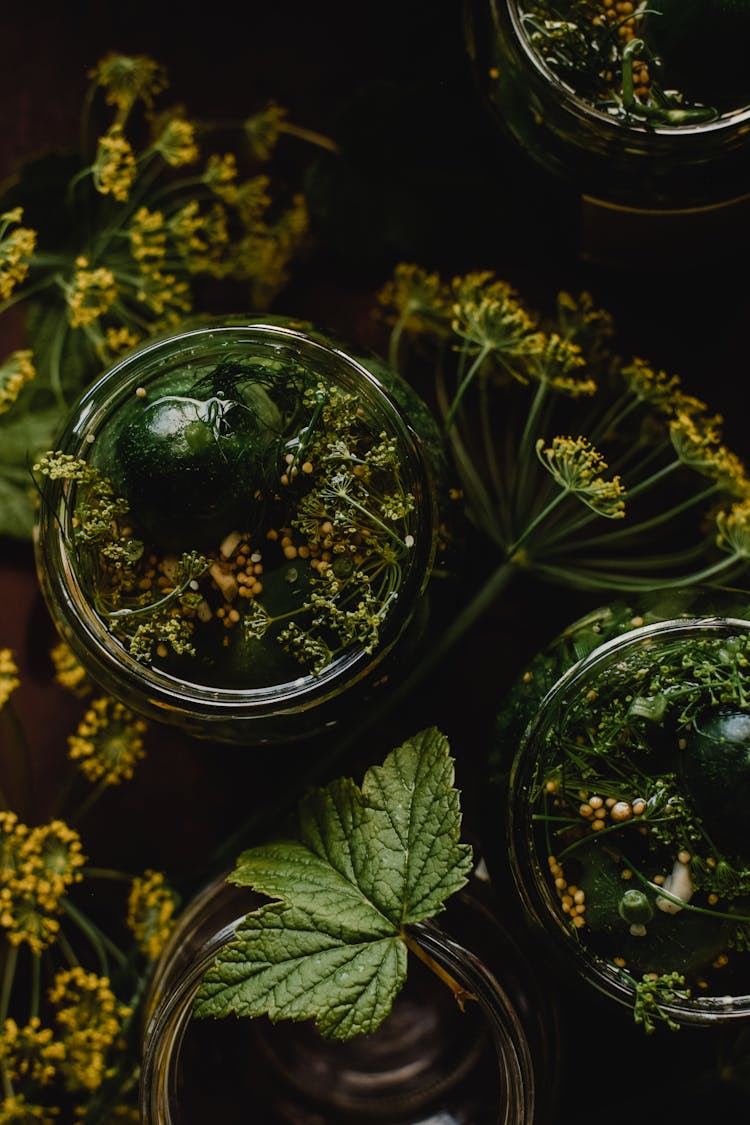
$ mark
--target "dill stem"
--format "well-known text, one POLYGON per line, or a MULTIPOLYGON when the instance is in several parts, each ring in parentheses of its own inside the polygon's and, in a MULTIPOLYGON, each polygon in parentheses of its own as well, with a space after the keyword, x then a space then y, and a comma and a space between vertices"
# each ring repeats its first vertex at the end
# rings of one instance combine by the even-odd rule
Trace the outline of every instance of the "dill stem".
POLYGON ((287 122, 282 122, 279 126, 279 132, 305 141, 313 145, 334 153, 338 153, 339 147, 333 139, 315 130, 287 122))
POLYGON ((6 943, 5 963, 3 972, 2 985, 0 991, 0 1026, 3 1026, 8 1015, 12 990, 18 958, 18 946, 6 943))
MULTIPOLYGON (((40 279, 36 282, 18 290, 13 294, 0 303, 0 314, 4 312, 12 306, 25 300, 39 291, 57 282, 57 275, 49 275, 40 279)), ((34 264, 34 258, 32 257, 31 263, 32 269, 34 264)))
POLYGON ((464 396, 475 376, 490 353, 490 348, 485 345, 480 351, 464 376, 451 403, 444 421, 445 429, 447 433, 452 426, 454 417, 459 406, 464 396))
POLYGON ((406 316, 402 315, 397 320, 390 334, 388 349, 388 358, 390 367, 395 371, 399 371, 398 362, 398 354, 400 350, 400 345, 406 321, 406 316))
POLYGON ((16 798, 13 802, 8 801, 6 795, 0 789, 0 803, 9 809, 13 808, 24 817, 28 816, 33 804, 33 777, 30 748, 25 732, 11 697, 2 709, 2 716, 0 720, 5 727, 9 737, 9 751, 5 755, 9 765, 11 792, 16 798))
MULTIPOLYGON (((115 943, 90 919, 73 905, 67 897, 62 899, 62 908, 81 930, 88 939, 96 952, 102 965, 107 967, 107 951, 111 954, 121 968, 127 964, 127 958, 115 943)), ((108 971, 104 971, 102 975, 109 976, 108 971)))
POLYGON ((37 953, 32 954, 31 971, 30 1019, 34 1019, 39 1013, 41 992, 41 955, 37 953))
POLYGON ((465 1001, 477 999, 472 993, 467 990, 430 955, 421 946, 408 932, 403 931, 400 935, 401 939, 410 951, 428 967, 452 992, 461 1011, 464 1011, 465 1001))
POLYGON ((507 557, 512 558, 527 540, 539 524, 543 522, 558 506, 569 494, 571 490, 568 488, 563 488, 532 520, 513 544, 507 548, 507 557))

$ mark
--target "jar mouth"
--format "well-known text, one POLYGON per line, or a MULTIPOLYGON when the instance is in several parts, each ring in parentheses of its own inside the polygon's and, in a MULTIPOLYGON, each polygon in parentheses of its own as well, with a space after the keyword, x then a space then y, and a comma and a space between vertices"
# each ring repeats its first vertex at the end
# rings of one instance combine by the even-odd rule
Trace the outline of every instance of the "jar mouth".
MULTIPOLYGON (((634 627, 607 640, 570 666, 544 696, 522 735, 510 768, 507 840, 513 880, 528 917, 555 946, 576 974, 609 998, 632 1008, 637 995, 634 980, 637 971, 623 972, 627 961, 615 965, 611 950, 606 953, 597 941, 602 931, 588 934, 586 922, 577 930, 561 908, 561 891, 550 875, 554 848, 538 822, 553 819, 539 814, 541 791, 549 764, 549 738, 570 738, 577 727, 564 728, 565 718, 580 700, 590 697, 589 722, 596 727, 597 706, 596 687, 604 676, 627 675, 626 658, 640 648, 649 653, 655 667, 657 657, 695 639, 722 641, 750 635, 750 621, 729 616, 688 616, 634 627)), ((722 993, 720 983, 710 991, 701 992, 693 988, 689 996, 678 995, 659 1004, 663 1014, 680 1025, 704 1025, 750 1019, 750 992, 746 988, 722 993)), ((617 836, 618 824, 601 823, 616 842, 613 853, 627 867, 630 844, 627 837, 617 836)), ((586 835, 588 826, 584 820, 579 828, 585 851, 599 848, 604 836, 586 835)), ((689 917, 692 888, 683 901, 673 897, 671 901, 678 909, 667 913, 689 917)), ((595 771, 588 789, 577 794, 583 818, 589 793, 598 793, 595 771)), ((633 881, 620 884, 622 888, 645 885, 641 879, 643 862, 633 881)), ((720 905, 710 925, 720 925, 723 917, 720 905)), ((637 689, 630 680, 631 699, 639 700, 637 689)), ((646 943, 649 921, 637 941, 646 943)), ((621 910, 617 924, 625 929, 624 915, 621 910)), ((588 860, 583 859, 578 872, 580 877, 588 860)), ((689 853, 681 860, 686 866, 692 859, 689 853)), ((662 972, 670 972, 670 965, 665 962, 662 972)), ((651 887, 657 898, 660 885, 651 887)))
POLYGON ((635 142, 646 135, 666 138, 719 136, 728 131, 735 132, 739 126, 746 125, 750 130, 750 100, 745 104, 719 114, 716 119, 709 121, 666 126, 649 122, 641 124, 615 117, 596 107, 594 103, 578 94, 570 84, 563 81, 534 49, 525 31, 518 0, 490 0, 495 22, 499 3, 506 6, 514 34, 527 62, 545 82, 553 89, 561 104, 580 120, 594 121, 621 137, 631 137, 635 142))
POLYGON ((128 694, 148 694, 151 707, 165 719, 183 710, 197 709, 202 717, 237 715, 271 715, 289 710, 302 711, 335 695, 342 682, 353 683, 370 674, 390 651, 409 623, 415 602, 425 591, 436 550, 437 504, 434 475, 410 422, 403 416, 394 397, 373 372, 333 342, 295 321, 280 323, 271 318, 257 320, 237 318, 196 322, 177 333, 158 337, 130 353, 92 384, 73 407, 66 428, 58 440, 58 449, 88 462, 98 439, 117 409, 145 383, 160 377, 179 348, 178 363, 189 358, 202 365, 246 348, 256 348, 267 357, 295 356, 312 367, 320 362, 334 383, 354 387, 363 405, 397 444, 403 475, 414 495, 419 532, 400 569, 398 586, 383 617, 375 646, 352 641, 323 668, 313 672, 301 667, 298 676, 288 669, 280 681, 248 685, 238 682, 217 683, 181 666, 178 673, 136 659, 106 625, 83 588, 69 545, 74 487, 69 481, 46 480, 35 535, 37 561, 43 588, 56 609, 57 627, 96 680, 98 671, 115 675, 128 694))
MULTIPOLYGON (((399 1121, 413 1098, 410 1120, 425 1112, 431 1122, 437 1101, 428 1111, 427 1098, 439 1099, 472 1071, 484 1044, 492 1054, 493 1079, 497 1093, 497 1125, 532 1125, 535 1109, 535 1074, 530 1045, 516 1007, 496 977, 473 952, 435 923, 419 923, 410 928, 426 953, 472 995, 473 1017, 464 1042, 456 1043, 456 1056, 442 1058, 443 1079, 432 1076, 430 1087, 405 1095, 400 1104, 396 1085, 414 1086, 414 1063, 388 1069, 391 1044, 378 1037, 386 1026, 369 1035, 355 1038, 355 1058, 346 1060, 347 1043, 333 1043, 334 1050, 317 1061, 313 1058, 317 1036, 310 1023, 281 1021, 277 1028, 262 1019, 247 1020, 258 1030, 251 1042, 275 1077, 298 1094, 322 1105, 329 1098, 337 1120, 384 1121, 393 1108, 399 1121), (274 1041, 274 1031, 290 1032, 293 1053, 299 1041, 311 1053, 306 1074, 291 1074, 274 1041), (375 1046, 370 1105, 364 1091, 369 1078, 366 1069, 357 1066, 375 1046), (339 1066, 344 1084, 334 1094, 318 1084, 322 1074, 329 1085, 335 1084, 339 1066)), ((156 967, 147 1003, 139 1105, 143 1119, 155 1125, 179 1125, 178 1107, 180 1076, 187 1035, 192 1023, 192 1005, 205 971, 233 937, 246 912, 257 907, 259 899, 244 888, 240 899, 233 899, 234 918, 225 913, 213 930, 209 924, 212 902, 225 884, 222 879, 208 886, 191 910, 190 919, 198 934, 199 952, 185 955, 186 935, 168 945, 156 967), (169 974, 172 987, 167 991, 164 978, 169 974)), ((422 1017, 405 1031, 404 1051, 419 1049, 431 1034, 422 1017)), ((432 981, 426 986, 455 1005, 448 988, 421 965, 415 966, 432 981)), ((332 1041, 319 1039, 320 1048, 326 1053, 332 1041)), ((222 1026, 226 1020, 199 1020, 222 1026)), ((404 1030, 402 1022, 396 1032, 397 1042, 404 1030)), ((454 1023, 464 1018, 457 1008, 454 1023)), ((230 1021, 234 1028, 244 1018, 230 1021)))

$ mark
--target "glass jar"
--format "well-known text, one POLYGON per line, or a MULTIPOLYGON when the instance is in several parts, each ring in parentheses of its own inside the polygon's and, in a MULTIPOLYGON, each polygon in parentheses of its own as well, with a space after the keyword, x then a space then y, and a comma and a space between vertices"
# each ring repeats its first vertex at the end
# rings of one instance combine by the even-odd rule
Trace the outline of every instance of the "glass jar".
POLYGON ((207 886, 184 911, 155 969, 145 1003, 140 1096, 141 1120, 148 1125, 188 1125, 216 1113, 226 1125, 253 1117, 269 1125, 354 1125, 358 1122, 411 1125, 517 1125, 548 1120, 556 1087, 558 1057, 555 1002, 485 901, 480 881, 452 897, 439 921, 412 927, 424 950, 474 996, 461 1013, 449 989, 416 958, 410 958, 409 974, 389 1016, 374 1033, 343 1042, 324 1040, 310 1023, 271 1022, 266 1019, 191 1019, 192 1004, 203 974, 247 912, 261 901, 250 890, 229 885, 221 877, 207 886))
POLYGON ((361 357, 306 323, 285 319, 201 321, 130 352, 87 390, 71 411, 58 447, 68 461, 46 466, 36 534, 37 567, 44 595, 58 628, 94 681, 141 715, 177 725, 192 735, 248 744, 288 741, 323 731, 366 702, 410 658, 426 631, 432 572, 446 566, 446 465, 437 424, 419 396, 375 357, 361 357))
MULTIPOLYGON (((677 125, 628 114, 581 95, 553 66, 545 52, 533 45, 524 16, 532 6, 516 0, 467 0, 467 41, 480 93, 501 133, 526 152, 535 163, 580 197, 581 255, 614 264, 626 262, 636 247, 647 247, 652 260, 689 237, 692 256, 727 254, 726 234, 733 249, 750 209, 750 87, 734 93, 727 107, 708 118, 677 125)), ((743 62, 735 68, 741 76, 746 72, 743 62)), ((562 18, 556 11, 550 21, 562 18)))
POLYGON ((600 994, 630 1007, 648 1030, 656 1024, 709 1026, 750 1020, 750 854, 745 802, 750 794, 750 674, 750 620, 729 616, 685 617, 624 625, 562 672, 531 715, 512 760, 508 784, 507 850, 512 877, 528 918, 564 967, 596 988, 600 994))

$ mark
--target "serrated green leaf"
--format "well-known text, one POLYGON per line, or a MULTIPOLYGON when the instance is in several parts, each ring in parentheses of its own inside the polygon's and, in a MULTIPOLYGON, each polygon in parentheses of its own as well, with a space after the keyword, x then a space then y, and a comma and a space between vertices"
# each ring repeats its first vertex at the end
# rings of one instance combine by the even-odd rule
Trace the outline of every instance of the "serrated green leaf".
POLYGON ((443 909, 445 899, 464 885, 471 867, 472 853, 469 845, 459 843, 461 817, 459 793, 453 786, 454 770, 447 739, 432 727, 406 741, 389 755, 382 766, 369 769, 361 786, 366 808, 362 824, 354 831, 352 848, 358 859, 357 873, 360 885, 386 915, 400 926, 427 919, 443 909))
POLYGON ((318 1030, 327 1037, 342 1039, 374 1031, 388 1014, 406 976, 407 948, 397 936, 376 938, 364 933, 359 941, 342 941, 335 916, 330 918, 331 926, 326 928, 319 914, 314 917, 295 907, 274 902, 249 915, 238 928, 235 939, 205 975, 194 1008, 197 1016, 223 1016, 230 1012, 243 1016, 268 1015, 272 1021, 314 1019, 318 1030))
POLYGON ((233 883, 250 886, 262 894, 293 904, 344 940, 358 939, 363 934, 372 937, 393 935, 398 929, 363 894, 358 886, 344 877, 329 863, 317 857, 303 844, 294 840, 252 848, 241 856, 231 878, 233 883))
POLYGON ((196 999, 196 1015, 267 1014, 273 1019, 314 1019, 321 1033, 342 1039, 375 1029, 388 1013, 405 977, 407 956, 404 927, 440 912, 447 897, 465 884, 472 862, 470 846, 459 842, 461 820, 460 803, 447 739, 433 727, 404 742, 379 766, 367 770, 361 790, 351 779, 339 779, 308 794, 299 804, 299 839, 252 847, 242 854, 229 880, 277 900, 248 915, 203 980, 196 999))

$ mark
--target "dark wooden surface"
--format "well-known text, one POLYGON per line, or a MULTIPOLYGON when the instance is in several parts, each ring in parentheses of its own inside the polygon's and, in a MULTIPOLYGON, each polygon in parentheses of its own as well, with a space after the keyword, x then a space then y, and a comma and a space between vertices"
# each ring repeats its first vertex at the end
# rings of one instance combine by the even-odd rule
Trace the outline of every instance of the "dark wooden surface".
MULTIPOLYGON (((382 0, 380 4, 216 3, 194 9, 158 2, 17 5, 3 18, 3 66, 0 70, 0 181, 13 176, 20 161, 40 150, 74 145, 87 72, 108 50, 149 54, 168 67, 171 99, 203 117, 248 114, 273 97, 296 123, 330 134, 341 144, 341 160, 321 166, 307 182, 318 246, 276 303, 276 311, 306 317, 363 345, 382 346, 382 329, 372 317, 373 296, 399 260, 415 261, 449 275, 471 269, 491 269, 517 286, 532 305, 548 310, 558 289, 587 290, 614 315, 624 349, 682 376, 684 386, 725 415, 727 440, 750 459, 743 391, 747 376, 748 269, 728 229, 710 250, 689 236, 667 260, 638 243, 621 266, 595 265, 581 257, 577 196, 549 179, 499 136, 475 90, 463 34, 464 9, 459 1, 382 0)), ((163 867, 188 886, 232 826, 310 766, 310 749, 296 748, 281 762, 278 754, 198 743, 166 730, 151 730, 148 756, 133 782, 107 795, 88 828, 98 864, 163 867)), ((343 765, 354 773, 393 743, 386 741, 434 722, 449 734, 465 799, 467 835, 476 842, 495 826, 480 816, 484 760, 497 701, 534 650, 593 603, 591 597, 523 585, 476 626, 389 728, 357 747, 343 765)), ((680 1066, 709 1066, 715 1046, 699 1033, 681 1032, 679 1040, 634 1035, 626 1016, 564 981, 563 1096, 554 1125, 591 1114, 622 1121, 637 1106, 640 1121, 662 1120, 667 1083, 681 1084, 680 1066)), ((40 808, 54 792, 65 767, 65 741, 79 706, 52 683, 47 652, 55 633, 39 593, 29 544, 0 541, 0 645, 16 651, 24 680, 15 701, 32 743, 40 808)), ((0 325, 3 346, 14 339, 15 325, 0 325)), ((515 926, 515 902, 501 904, 515 926)))

